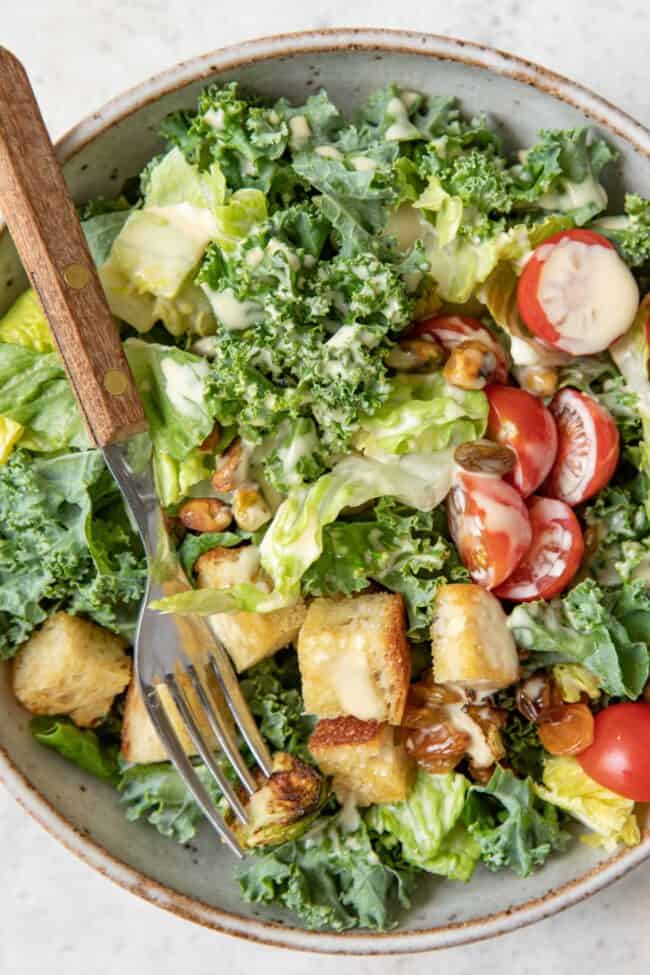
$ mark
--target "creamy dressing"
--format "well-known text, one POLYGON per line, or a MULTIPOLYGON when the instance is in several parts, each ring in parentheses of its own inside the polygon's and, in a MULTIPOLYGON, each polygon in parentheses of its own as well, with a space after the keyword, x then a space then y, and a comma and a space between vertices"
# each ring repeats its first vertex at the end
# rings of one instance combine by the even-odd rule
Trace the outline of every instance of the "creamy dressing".
POLYGON ((250 249, 246 254, 245 260, 248 266, 252 268, 258 267, 264 257, 264 250, 258 246, 250 249))
POLYGON ((259 321, 261 310, 259 306, 253 302, 247 301, 242 302, 237 299, 231 289, 227 289, 221 292, 215 292, 205 283, 201 285, 209 300, 215 314, 225 329, 235 331, 244 330, 259 321))
POLYGON ((419 131, 409 120, 407 108, 402 99, 395 97, 390 100, 388 104, 387 109, 394 121, 386 130, 385 137, 387 141, 398 141, 420 137, 419 131))
POLYGON ((296 151, 303 149, 308 143, 312 133, 307 118, 303 115, 297 115, 289 120, 290 137, 289 142, 291 148, 296 151))
POLYGON ((342 153, 335 147, 330 145, 324 145, 316 147, 315 153, 324 158, 328 158, 341 161, 343 157, 342 153))
POLYGON ((392 236, 396 237, 398 249, 403 253, 411 250, 417 241, 425 238, 431 231, 431 226, 421 217, 420 212, 409 204, 403 204, 392 213, 387 223, 385 231, 386 236, 392 236))
POLYGON ((350 159, 351 166, 357 171, 362 172, 368 172, 376 170, 376 162, 371 158, 364 156, 355 156, 350 159))
POLYGON ((178 362, 170 356, 161 358, 160 366, 165 382, 165 391, 172 405, 182 414, 187 414, 189 406, 196 409, 202 409, 203 403, 203 384, 208 372, 208 364, 203 361, 191 364, 183 364, 178 362))
POLYGON ((462 703, 454 703, 445 705, 445 711, 449 721, 455 728, 466 733, 470 739, 467 748, 467 754, 477 767, 481 768, 488 767, 494 763, 494 756, 484 733, 478 724, 463 708, 462 703))
POLYGON ((613 249, 565 238, 538 255, 543 262, 538 288, 537 297, 546 316, 560 336, 557 342, 559 347, 575 355, 596 353, 606 348, 626 331, 633 322, 639 302, 638 287, 631 272, 613 249))
POLYGON ((204 121, 213 128, 218 131, 222 130, 224 128, 225 118, 223 109, 220 108, 215 110, 211 109, 204 113, 203 118, 204 121))
POLYGON ((368 660, 364 650, 364 636, 360 633, 352 636, 345 652, 329 655, 327 663, 327 675, 340 703, 342 712, 356 717, 361 720, 381 720, 385 715, 385 706, 376 684, 371 674, 368 660))
POLYGON ((578 183, 570 181, 565 182, 562 189, 548 192, 539 198, 537 205, 543 209, 566 212, 583 208, 595 204, 599 211, 606 208, 608 200, 607 194, 603 186, 592 176, 578 183))
POLYGON ((298 270, 300 266, 300 261, 297 255, 290 250, 288 246, 276 238, 272 238, 267 245, 267 252, 271 255, 279 252, 285 255, 288 265, 294 270, 298 270))

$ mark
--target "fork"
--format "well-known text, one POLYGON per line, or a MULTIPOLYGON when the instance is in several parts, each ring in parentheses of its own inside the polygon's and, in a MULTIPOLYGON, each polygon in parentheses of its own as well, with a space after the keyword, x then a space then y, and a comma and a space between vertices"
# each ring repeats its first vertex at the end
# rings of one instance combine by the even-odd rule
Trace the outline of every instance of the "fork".
POLYGON ((20 256, 45 312, 94 447, 101 449, 141 535, 148 563, 148 580, 137 626, 134 655, 135 676, 150 718, 170 759, 214 830, 237 856, 243 856, 242 847, 213 802, 191 759, 187 756, 160 693, 165 687, 198 754, 217 782, 235 817, 246 825, 247 812, 201 724, 206 725, 248 796, 259 787, 239 748, 232 718, 265 778, 272 774, 272 759, 246 703, 227 654, 202 616, 166 616, 148 608, 149 601, 192 588, 177 560, 155 490, 150 460, 143 463, 140 436, 147 428, 146 418, 110 311, 25 69, 12 53, 0 47, 0 204, 20 256))

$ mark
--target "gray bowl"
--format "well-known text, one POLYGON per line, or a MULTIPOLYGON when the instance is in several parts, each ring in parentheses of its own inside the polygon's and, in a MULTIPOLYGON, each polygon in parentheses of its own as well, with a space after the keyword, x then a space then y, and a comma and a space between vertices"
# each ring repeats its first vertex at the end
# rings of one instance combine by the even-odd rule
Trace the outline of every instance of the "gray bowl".
MULTIPOLYGON (((509 931, 562 910, 606 886, 650 855, 650 832, 646 826, 640 846, 606 857, 577 842, 567 854, 553 858, 538 874, 523 881, 508 873, 495 875, 479 869, 470 885, 433 880, 422 888, 413 907, 396 930, 384 934, 307 932, 286 913, 244 905, 231 878, 233 862, 208 833, 200 835, 193 850, 177 846, 146 825, 127 823, 114 790, 87 777, 33 741, 28 730, 29 715, 17 705, 10 690, 8 665, 0 668, 0 778, 24 808, 67 847, 93 867, 127 889, 168 910, 213 929, 253 940, 297 949, 358 954, 415 952, 465 943, 509 931)), ((344 109, 351 109, 373 89, 390 81, 425 92, 457 95, 468 111, 486 110, 512 145, 528 145, 540 127, 567 127, 589 122, 601 126, 620 151, 620 160, 609 181, 614 205, 627 188, 650 196, 650 133, 622 112, 576 84, 532 64, 485 47, 431 35, 366 29, 325 31, 263 39, 209 54, 179 65, 125 93, 76 126, 57 146, 73 196, 80 202, 98 194, 112 194, 159 149, 158 124, 170 110, 191 106, 200 90, 208 81, 236 79, 262 93, 303 98, 323 85, 344 109)), ((7 233, 0 238, 0 311, 4 310, 27 283, 7 233)))

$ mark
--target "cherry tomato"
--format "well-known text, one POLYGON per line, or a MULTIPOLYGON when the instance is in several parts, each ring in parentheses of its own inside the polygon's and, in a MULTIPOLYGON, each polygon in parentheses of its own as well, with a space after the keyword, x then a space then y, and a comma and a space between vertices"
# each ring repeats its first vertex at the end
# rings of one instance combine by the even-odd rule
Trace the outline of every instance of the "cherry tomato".
POLYGON ((582 754, 592 743, 594 739, 594 716, 586 704, 580 703, 566 704, 548 709, 541 714, 538 720, 537 728, 540 740, 545 750, 554 756, 582 754))
POLYGON ((480 342, 493 352, 497 361, 495 376, 498 382, 507 383, 508 373, 508 365, 506 355, 502 346, 489 330, 478 321, 468 316, 448 315, 440 315, 417 322, 409 332, 410 337, 419 338, 433 336, 443 347, 446 351, 450 352, 462 342, 473 340, 480 342))
POLYGON ((455 483, 448 496, 447 508, 451 535, 474 582, 489 590, 499 585, 514 571, 530 545, 532 533, 529 515, 522 498, 513 487, 493 475, 473 473, 461 470, 457 472, 455 483))
POLYGON ((489 413, 487 433, 490 438, 511 448, 516 456, 516 462, 512 470, 503 479, 512 484, 525 498, 533 493, 546 478, 552 466, 557 450, 557 430, 551 413, 538 398, 519 388, 490 383, 485 389, 489 404, 489 413))
POLYGON ((576 355, 591 354, 602 351, 627 331, 634 319, 639 299, 638 287, 630 270, 607 239, 594 231, 582 229, 569 229, 550 236, 534 250, 523 271, 518 284, 517 299, 520 316, 533 334, 547 345, 576 355))
POLYGON ((641 802, 650 802, 650 749, 648 745, 650 738, 650 705, 636 702, 611 705, 598 713, 595 718, 594 739, 593 744, 578 756, 578 760, 584 771, 599 784, 622 796, 641 802))
POLYGON ((578 520, 568 505, 556 499, 533 496, 528 500, 528 510, 532 531, 532 539, 529 549, 513 572, 494 592, 499 598, 522 602, 540 599, 551 599, 563 591, 574 577, 581 563, 584 551, 584 541, 578 520))
POLYGON ((590 397, 572 388, 564 388, 555 395, 550 405, 550 411, 556 421, 558 436, 558 447, 555 461, 542 490, 542 494, 559 499, 572 506, 578 505, 598 492, 609 482, 616 468, 619 457, 619 435, 614 419, 605 408, 590 397))

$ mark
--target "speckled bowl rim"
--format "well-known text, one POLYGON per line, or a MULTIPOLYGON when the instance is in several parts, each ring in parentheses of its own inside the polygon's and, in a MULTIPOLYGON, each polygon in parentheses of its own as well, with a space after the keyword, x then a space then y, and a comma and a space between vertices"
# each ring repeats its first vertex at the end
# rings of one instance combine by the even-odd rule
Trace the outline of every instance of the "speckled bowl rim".
MULTIPOLYGON (((65 847, 98 872, 151 903, 210 929, 259 943, 297 950, 358 955, 405 954, 455 946, 494 937, 540 920, 576 904, 614 882, 650 856, 650 832, 645 832, 641 844, 630 850, 622 850, 604 862, 544 895, 503 911, 468 921, 414 931, 396 931, 379 934, 312 932, 229 913, 156 882, 115 857, 75 827, 41 794, 0 746, 0 780, 25 810, 65 847)), ((533 63, 491 47, 441 36, 400 30, 341 28, 279 35, 241 43, 185 61, 129 89, 74 126, 56 144, 60 162, 67 162, 98 135, 149 103, 194 81, 245 65, 305 53, 370 51, 408 54, 476 66, 532 86, 567 103, 623 139, 650 161, 650 131, 624 112, 581 85, 533 63)))

